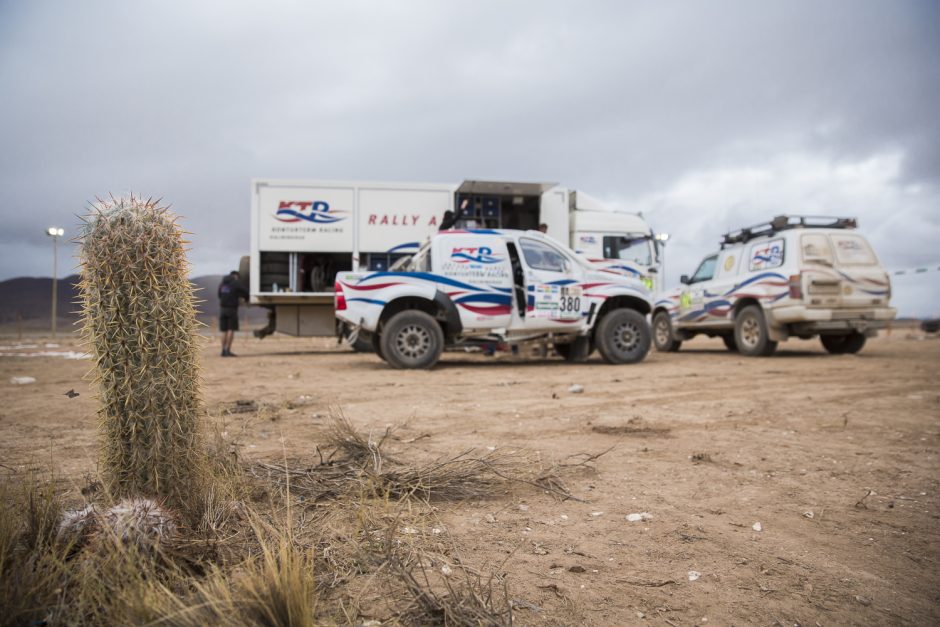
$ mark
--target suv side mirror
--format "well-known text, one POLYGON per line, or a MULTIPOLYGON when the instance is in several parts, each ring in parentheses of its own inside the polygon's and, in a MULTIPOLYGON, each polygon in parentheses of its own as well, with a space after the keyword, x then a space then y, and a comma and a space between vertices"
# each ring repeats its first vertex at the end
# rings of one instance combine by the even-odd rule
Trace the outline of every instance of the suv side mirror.
POLYGON ((691 283, 691 278, 687 275, 683 274, 680 278, 680 283, 687 285, 691 283))

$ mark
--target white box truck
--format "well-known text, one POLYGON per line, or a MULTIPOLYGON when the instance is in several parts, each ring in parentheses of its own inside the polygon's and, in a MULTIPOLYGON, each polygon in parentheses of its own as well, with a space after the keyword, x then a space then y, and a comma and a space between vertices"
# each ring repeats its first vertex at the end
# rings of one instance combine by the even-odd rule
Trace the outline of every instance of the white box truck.
POLYGON ((463 229, 545 229, 549 235, 566 243, 607 272, 628 274, 644 281, 654 292, 658 285, 659 253, 652 230, 639 214, 613 211, 586 194, 551 183, 519 183, 470 180, 455 184, 254 179, 251 184, 251 256, 243 258, 240 271, 249 285, 251 304, 270 309, 269 326, 255 334, 262 336, 274 331, 297 336, 330 336, 344 331, 337 324, 333 309, 334 284, 337 272, 386 270, 401 257, 414 253, 428 237, 442 228, 463 229))

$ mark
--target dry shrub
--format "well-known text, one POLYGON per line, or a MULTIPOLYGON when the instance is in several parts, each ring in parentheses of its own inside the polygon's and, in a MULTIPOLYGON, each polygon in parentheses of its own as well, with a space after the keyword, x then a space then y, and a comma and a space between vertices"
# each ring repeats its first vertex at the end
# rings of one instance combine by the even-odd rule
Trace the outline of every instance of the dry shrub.
POLYGON ((327 432, 327 444, 335 450, 325 461, 321 453, 319 464, 312 464, 299 461, 275 463, 258 463, 249 467, 250 474, 284 488, 289 481, 293 491, 307 499, 318 501, 329 498, 343 498, 353 491, 371 491, 373 496, 414 497, 428 501, 452 501, 477 498, 490 498, 508 491, 515 485, 530 485, 563 500, 576 499, 564 483, 562 476, 585 470, 593 471, 593 462, 611 448, 599 454, 581 454, 541 470, 534 456, 524 451, 493 450, 480 454, 474 449, 420 463, 404 464, 381 448, 394 430, 388 427, 378 441, 370 434, 363 437, 343 414, 334 414, 327 432))
POLYGON ((61 512, 61 503, 51 481, 39 481, 30 476, 15 482, 5 477, 0 481, 0 609, 0 625, 36 624, 46 619, 50 612, 49 608, 58 604, 58 592, 64 579, 62 569, 68 547, 60 547, 55 542, 55 532, 61 512))
POLYGON ((178 595, 166 585, 152 586, 145 610, 151 614, 149 624, 199 627, 205 625, 275 627, 285 625, 304 627, 315 625, 318 600, 314 575, 313 551, 296 548, 284 534, 268 539, 263 533, 259 533, 260 551, 228 573, 215 565, 205 578, 193 582, 188 593, 178 595))
POLYGON ((461 566, 446 565, 448 575, 443 573, 444 566, 433 571, 425 565, 425 560, 418 558, 408 563, 395 560, 390 564, 390 571, 401 582, 408 597, 408 603, 399 613, 399 619, 405 624, 438 624, 471 627, 500 627, 513 625, 512 607, 505 581, 497 580, 494 574, 485 579, 479 574, 461 566))

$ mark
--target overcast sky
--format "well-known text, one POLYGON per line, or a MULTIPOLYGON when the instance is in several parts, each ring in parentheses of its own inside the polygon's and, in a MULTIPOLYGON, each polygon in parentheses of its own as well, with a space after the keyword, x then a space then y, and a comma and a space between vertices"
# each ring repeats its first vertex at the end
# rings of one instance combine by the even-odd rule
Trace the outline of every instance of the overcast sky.
MULTIPOLYGON (((220 273, 232 268, 249 247, 249 182, 252 177, 452 182, 474 179, 560 182, 622 207, 643 211, 656 230, 669 232, 667 274, 672 283, 715 247, 720 233, 785 212, 855 215, 887 268, 897 270, 940 262, 940 3, 934 1, 474 2, 58 2, 0 0, 0 278, 51 275, 51 245, 43 230, 52 223, 76 234, 76 216, 95 196, 133 192, 170 201, 192 235, 194 274, 220 273)), ((894 278, 895 302, 905 314, 940 315, 940 272, 894 278)), ((75 268, 70 249, 60 265, 63 275, 75 268)))

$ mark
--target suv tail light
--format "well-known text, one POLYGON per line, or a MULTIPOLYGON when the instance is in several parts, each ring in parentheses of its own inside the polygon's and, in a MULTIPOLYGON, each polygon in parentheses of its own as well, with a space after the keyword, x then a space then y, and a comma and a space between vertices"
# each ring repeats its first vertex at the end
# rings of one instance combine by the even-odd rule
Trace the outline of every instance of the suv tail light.
POLYGON ((339 281, 336 281, 334 285, 334 300, 335 310, 338 311, 347 310, 347 305, 344 293, 341 285, 339 281))
POLYGON ((802 284, 802 274, 795 274, 789 276, 789 297, 792 299, 803 299, 802 284))

